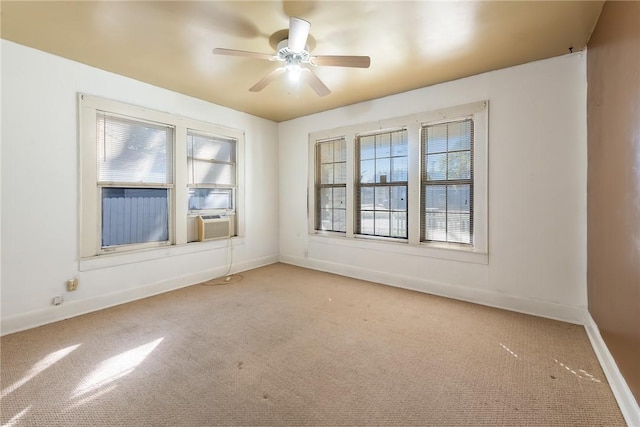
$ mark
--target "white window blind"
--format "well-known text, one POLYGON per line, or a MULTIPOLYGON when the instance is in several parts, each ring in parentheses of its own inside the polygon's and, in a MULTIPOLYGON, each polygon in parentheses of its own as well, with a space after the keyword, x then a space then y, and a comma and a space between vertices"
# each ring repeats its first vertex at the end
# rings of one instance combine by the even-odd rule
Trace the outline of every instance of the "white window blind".
POLYGON ((170 126, 116 116, 98 112, 97 116, 98 170, 98 182, 104 184, 110 183, 157 184, 173 184, 173 151, 174 129, 170 126))

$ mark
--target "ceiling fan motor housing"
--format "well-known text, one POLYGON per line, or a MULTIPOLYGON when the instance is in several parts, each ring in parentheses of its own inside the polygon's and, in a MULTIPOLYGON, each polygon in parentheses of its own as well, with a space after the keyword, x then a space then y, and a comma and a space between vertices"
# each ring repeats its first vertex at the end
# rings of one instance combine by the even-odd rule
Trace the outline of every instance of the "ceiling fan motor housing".
POLYGON ((309 62, 310 55, 309 54, 309 48, 307 44, 302 51, 297 53, 290 50, 289 46, 288 39, 285 39, 278 43, 277 48, 277 55, 278 59, 287 63, 288 64, 297 64, 307 62, 309 62))

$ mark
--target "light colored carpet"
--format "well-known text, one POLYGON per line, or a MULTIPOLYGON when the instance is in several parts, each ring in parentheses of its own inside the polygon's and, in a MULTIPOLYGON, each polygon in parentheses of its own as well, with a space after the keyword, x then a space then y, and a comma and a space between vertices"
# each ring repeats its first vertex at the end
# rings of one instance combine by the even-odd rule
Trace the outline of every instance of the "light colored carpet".
POLYGON ((624 421, 582 327, 280 264, 276 264, 243 273, 243 281, 221 286, 197 285, 1 338, 1 423, 10 425, 67 426, 338 425, 516 425, 607 426, 624 425, 624 421))

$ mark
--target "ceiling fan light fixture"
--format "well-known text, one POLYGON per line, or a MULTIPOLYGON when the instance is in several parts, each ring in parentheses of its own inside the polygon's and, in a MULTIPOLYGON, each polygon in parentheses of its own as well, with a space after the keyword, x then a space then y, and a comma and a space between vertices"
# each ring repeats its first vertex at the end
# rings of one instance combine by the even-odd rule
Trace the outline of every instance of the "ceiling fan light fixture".
POLYGON ((298 82, 302 71, 302 67, 300 66, 299 62, 293 62, 292 60, 292 62, 288 64, 285 68, 287 72, 287 75, 290 81, 294 82, 298 82))

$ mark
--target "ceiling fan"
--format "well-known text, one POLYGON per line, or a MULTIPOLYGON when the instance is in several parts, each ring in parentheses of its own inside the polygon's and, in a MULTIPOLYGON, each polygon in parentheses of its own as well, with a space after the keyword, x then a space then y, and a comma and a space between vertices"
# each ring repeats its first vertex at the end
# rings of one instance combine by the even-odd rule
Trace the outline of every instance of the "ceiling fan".
POLYGON ((306 64, 313 66, 331 66, 365 68, 370 67, 370 56, 318 55, 311 55, 307 43, 310 27, 310 23, 300 18, 290 17, 288 38, 278 42, 275 55, 240 50, 219 48, 212 49, 214 54, 249 57, 265 60, 283 62, 284 66, 275 69, 268 74, 249 89, 253 92, 259 92, 281 75, 287 73, 292 80, 304 79, 319 97, 328 95, 331 91, 306 64))

